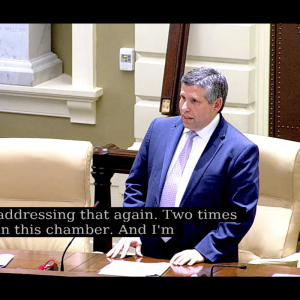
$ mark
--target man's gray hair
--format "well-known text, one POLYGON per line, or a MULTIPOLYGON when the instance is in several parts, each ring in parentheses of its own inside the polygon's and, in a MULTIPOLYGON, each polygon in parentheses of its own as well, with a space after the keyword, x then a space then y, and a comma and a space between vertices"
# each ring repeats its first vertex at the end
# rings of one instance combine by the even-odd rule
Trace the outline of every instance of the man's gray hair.
POLYGON ((226 78, 218 71, 212 68, 208 67, 203 67, 194 69, 182 76, 181 83, 189 86, 194 85, 206 89, 206 98, 211 105, 216 99, 221 98, 223 99, 223 104, 220 110, 220 112, 223 108, 227 97, 228 91, 228 84, 226 78))

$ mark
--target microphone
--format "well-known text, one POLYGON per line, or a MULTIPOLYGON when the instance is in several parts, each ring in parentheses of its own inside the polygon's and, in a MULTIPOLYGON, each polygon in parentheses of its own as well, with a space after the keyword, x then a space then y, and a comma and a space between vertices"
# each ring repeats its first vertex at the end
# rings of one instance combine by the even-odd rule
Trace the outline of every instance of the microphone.
POLYGON ((230 267, 242 269, 246 269, 248 267, 245 265, 228 265, 220 264, 216 264, 211 267, 210 277, 213 277, 213 271, 214 267, 230 267))
MULTIPOLYGON (((61 261, 61 266, 60 271, 64 271, 64 262, 63 264, 65 253, 66 255, 67 250, 70 246, 74 240, 76 238, 74 237, 73 237, 67 246, 63 253, 61 261)), ((100 202, 98 200, 93 207, 95 208, 99 206, 100 202)))
POLYGON ((236 268, 245 269, 248 267, 244 265, 234 265, 216 264, 212 265, 212 266, 200 271, 199 273, 191 275, 191 277, 213 277, 213 271, 214 267, 232 267, 236 268))
POLYGON ((64 257, 68 248, 69 248, 73 241, 74 241, 75 237, 73 237, 69 243, 64 251, 63 256, 62 254, 61 265, 60 271, 64 271, 64 262, 63 264, 64 257))

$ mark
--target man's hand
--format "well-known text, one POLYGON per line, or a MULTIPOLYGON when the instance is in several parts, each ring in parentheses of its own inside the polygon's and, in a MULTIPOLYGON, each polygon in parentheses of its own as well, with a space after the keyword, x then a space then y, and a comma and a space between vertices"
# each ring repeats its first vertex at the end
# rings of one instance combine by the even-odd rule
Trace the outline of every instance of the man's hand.
POLYGON ((121 257, 119 258, 124 258, 128 252, 130 247, 134 247, 136 252, 136 255, 139 256, 143 256, 141 252, 141 247, 142 243, 140 239, 141 238, 128 237, 130 238, 121 238, 117 244, 106 254, 107 257, 114 258, 122 251, 121 257))
POLYGON ((176 265, 185 265, 183 264, 191 265, 202 262, 206 259, 197 251, 198 250, 192 249, 190 250, 185 250, 174 255, 170 261, 171 264, 176 265))

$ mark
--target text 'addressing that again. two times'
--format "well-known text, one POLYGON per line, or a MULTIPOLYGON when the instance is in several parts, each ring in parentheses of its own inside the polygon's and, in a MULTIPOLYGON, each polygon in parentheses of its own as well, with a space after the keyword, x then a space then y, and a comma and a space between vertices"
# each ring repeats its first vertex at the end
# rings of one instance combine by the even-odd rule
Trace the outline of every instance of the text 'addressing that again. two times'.
POLYGON ((49 207, 30 208, 28 207, 12 208, 2 207, 0 210, 0 237, 75 237, 82 236, 80 237, 99 236, 103 235, 110 236, 150 236, 154 235, 163 236, 180 236, 182 233, 182 226, 184 222, 244 222, 246 217, 246 212, 244 208, 234 207, 218 209, 210 208, 127 208, 120 207, 108 208, 69 208, 61 207, 57 208, 49 207))

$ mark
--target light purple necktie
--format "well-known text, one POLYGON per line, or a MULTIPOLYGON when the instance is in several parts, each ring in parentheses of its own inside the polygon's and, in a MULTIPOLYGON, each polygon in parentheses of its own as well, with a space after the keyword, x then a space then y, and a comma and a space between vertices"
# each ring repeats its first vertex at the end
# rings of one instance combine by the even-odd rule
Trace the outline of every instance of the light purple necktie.
MULTIPOLYGON (((174 207, 175 203, 176 195, 181 176, 185 167, 187 161, 191 150, 192 149, 193 139, 198 134, 194 131, 189 131, 189 136, 184 147, 181 152, 178 159, 174 165, 172 170, 168 172, 167 176, 163 190, 160 203, 160 207, 174 207)), ((161 237, 166 242, 172 237, 161 237)))

